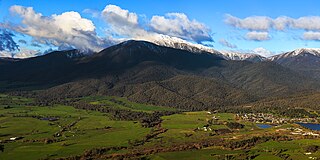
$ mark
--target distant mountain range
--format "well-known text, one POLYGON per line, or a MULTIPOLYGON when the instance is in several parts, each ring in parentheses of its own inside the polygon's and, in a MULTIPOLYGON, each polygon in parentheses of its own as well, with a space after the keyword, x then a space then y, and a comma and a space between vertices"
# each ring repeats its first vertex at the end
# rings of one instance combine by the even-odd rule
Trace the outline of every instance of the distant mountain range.
POLYGON ((100 52, 89 55, 84 54, 77 50, 61 51, 52 52, 46 55, 25 59, 0 59, 0 90, 6 92, 26 90, 40 90, 34 93, 40 96, 49 98, 73 97, 93 95, 110 95, 126 97, 133 101, 152 104, 176 107, 191 110, 206 109, 212 107, 218 107, 244 104, 268 98, 282 98, 296 94, 317 92, 320 88, 319 77, 319 51, 315 49, 302 49, 272 57, 268 59, 257 55, 220 52, 206 47, 202 48, 184 43, 152 43, 144 41, 138 41, 130 40, 105 49, 100 52))
MULTIPOLYGON (((260 55, 252 53, 246 53, 234 51, 221 51, 215 50, 209 47, 204 46, 199 44, 194 44, 180 39, 176 39, 168 36, 163 35, 163 36, 152 42, 154 43, 161 46, 169 47, 178 49, 185 50, 195 53, 207 52, 210 53, 220 56, 225 59, 228 60, 245 60, 254 62, 267 61, 274 61, 278 63, 283 64, 282 62, 285 61, 289 58, 294 58, 301 59, 301 56, 311 55, 314 57, 320 57, 320 48, 303 48, 292 51, 286 52, 283 53, 275 56, 269 57, 264 57, 260 55)), ((318 59, 311 59, 314 61, 318 61, 318 59)))
POLYGON ((270 57, 264 57, 260 55, 251 53, 245 53, 233 51, 218 51, 208 47, 202 46, 204 45, 193 44, 189 42, 185 41, 181 41, 171 40, 168 38, 164 38, 159 41, 159 40, 154 43, 164 46, 169 47, 186 50, 192 52, 196 53, 207 52, 214 54, 223 58, 227 60, 248 61, 255 62, 270 61, 275 62, 289 68, 293 70, 312 77, 318 79, 320 78, 320 48, 303 48, 297 49, 293 51, 285 52, 281 54, 270 57))
POLYGON ((320 79, 320 49, 314 49, 310 48, 308 49, 304 48, 306 49, 298 49, 293 51, 270 57, 270 61, 273 61, 284 66, 301 73, 305 75, 306 76, 310 76, 316 79, 320 79))

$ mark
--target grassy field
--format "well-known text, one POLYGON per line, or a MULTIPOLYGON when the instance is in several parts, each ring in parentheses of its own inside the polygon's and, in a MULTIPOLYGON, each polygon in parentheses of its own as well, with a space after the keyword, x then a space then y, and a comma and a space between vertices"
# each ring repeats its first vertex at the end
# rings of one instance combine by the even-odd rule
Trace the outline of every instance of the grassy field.
POLYGON ((243 151, 231 151, 220 149, 204 149, 200 150, 196 150, 186 151, 175 152, 161 153, 156 155, 150 156, 150 159, 159 160, 172 160, 176 159, 191 160, 209 160, 207 159, 214 160, 220 160, 224 155, 235 154, 243 153, 243 151))
MULTIPOLYGON (((34 100, 21 97, 17 97, 0 94, 0 144, 4 145, 4 152, 0 152, 0 158, 5 160, 10 159, 14 160, 19 159, 50 159, 83 154, 87 150, 95 148, 112 147, 129 147, 128 149, 117 151, 109 151, 103 154, 122 153, 129 153, 137 148, 142 150, 159 147, 168 148, 181 145, 188 143, 194 143, 219 139, 224 139, 231 142, 249 138, 255 136, 261 136, 273 134, 278 134, 277 130, 292 127, 299 127, 291 124, 265 129, 260 129, 253 123, 234 119, 236 115, 229 113, 222 113, 210 114, 206 111, 196 112, 185 112, 162 117, 161 128, 167 130, 148 139, 143 143, 133 147, 131 142, 145 140, 147 136, 156 131, 157 127, 149 128, 142 127, 140 121, 122 121, 113 119, 108 113, 78 109, 73 107, 56 104, 57 105, 42 107, 28 105, 34 100), (230 129, 226 124, 229 122, 236 122, 246 125, 241 129, 230 129), (231 130, 231 133, 223 134, 217 134, 219 129, 224 129, 231 130), (213 117, 219 118, 213 125, 208 123, 213 117), (22 139, 10 141, 11 137, 23 137, 22 139), (48 118, 56 118, 49 122, 48 118)), ((246 149, 239 149, 233 150, 224 148, 220 146, 214 146, 188 150, 172 152, 161 152, 150 155, 146 155, 146 158, 159 160, 192 159, 233 159, 229 157, 236 157, 242 159, 250 154, 255 160, 274 159, 282 159, 286 156, 292 159, 302 160, 311 157, 320 157, 320 151, 316 152, 309 155, 305 155, 305 147, 312 144, 320 146, 320 139, 301 139, 303 140, 281 141, 267 141, 246 149)), ((80 103, 98 104, 110 107, 135 111, 150 113, 157 111, 175 111, 172 108, 140 104, 131 102, 123 98, 96 96, 79 99, 80 103)))
POLYGON ((86 97, 81 100, 87 102, 85 103, 96 104, 100 104, 109 106, 121 109, 127 109, 135 111, 151 112, 156 111, 174 111, 177 109, 166 107, 158 106, 142 104, 131 102, 124 98, 116 97, 110 96, 112 97, 100 96, 93 96, 89 97, 86 97))
MULTIPOLYGON (((61 106, 59 105, 51 107, 22 106, 18 105, 21 99, 17 99, 12 108, 0 110, 0 141, 8 140, 11 137, 24 137, 23 139, 6 143, 5 144, 5 152, 0 153, 0 159, 20 159, 24 157, 23 159, 35 159, 51 157, 52 158, 80 154, 87 149, 99 147, 118 146, 128 146, 128 141, 131 140, 140 139, 150 132, 150 128, 143 128, 140 124, 133 121, 121 121, 111 120, 102 113, 91 111, 79 110, 69 106, 61 106), (56 138, 59 142, 49 143, 47 145, 46 139, 53 138, 53 135, 61 129, 61 127, 69 125, 74 122, 78 122, 72 127, 63 133, 60 137, 56 138), (59 120, 51 122, 46 120, 40 120, 31 116, 52 117, 59 117, 59 120), (103 129, 108 126, 111 129, 103 129), (16 117, 18 116, 26 116, 24 117, 16 117), (36 142, 29 142, 33 140, 36 142)), ((1 99, 7 96, 1 95, 1 99)))

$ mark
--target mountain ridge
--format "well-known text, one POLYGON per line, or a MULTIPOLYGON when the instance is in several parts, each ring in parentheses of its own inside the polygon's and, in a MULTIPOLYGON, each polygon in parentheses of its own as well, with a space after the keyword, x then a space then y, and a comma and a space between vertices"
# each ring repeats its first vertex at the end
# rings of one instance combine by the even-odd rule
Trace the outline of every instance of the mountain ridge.
POLYGON ((67 56, 70 55, 78 55, 78 52, 74 50, 64 51, 58 51, 42 56, 5 63, 0 68, 0 82, 6 81, 12 83, 9 85, 1 85, 0 90, 18 91, 36 87, 43 89, 31 94, 48 99, 66 97, 74 97, 96 95, 105 95, 125 97, 133 101, 181 108, 193 110, 199 110, 230 105, 239 105, 259 100, 270 97, 281 97, 301 92, 310 92, 317 91, 320 87, 319 83, 310 78, 274 62, 265 61, 261 62, 239 61, 227 60, 219 56, 207 52, 195 53, 184 50, 161 46, 145 41, 128 41, 105 49, 98 53, 95 53, 89 56, 67 56), (15 84, 22 84, 23 88, 19 85, 15 84))

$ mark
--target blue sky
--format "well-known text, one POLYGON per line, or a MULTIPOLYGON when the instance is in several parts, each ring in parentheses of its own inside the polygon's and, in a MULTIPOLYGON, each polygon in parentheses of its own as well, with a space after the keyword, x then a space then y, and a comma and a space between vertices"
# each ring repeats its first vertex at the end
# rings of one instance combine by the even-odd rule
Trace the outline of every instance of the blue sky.
MULTIPOLYGON (((318 8, 320 1, 314 0, 295 1, 285 0, 270 0, 266 1, 250 0, 225 0, 221 1, 203 0, 161 0, 156 1, 146 0, 91 0, 93 1, 83 0, 53 1, 49 0, 34 1, 30 0, 0 0, 0 23, 2 27, 13 32, 16 36, 12 38, 25 50, 38 50, 42 52, 49 49, 66 48, 71 47, 84 46, 84 44, 75 43, 77 40, 64 41, 58 38, 65 36, 67 40, 73 34, 80 37, 91 38, 100 43, 86 42, 85 44, 96 46, 91 49, 99 49, 106 46, 107 42, 114 41, 118 42, 123 38, 141 38, 142 34, 147 33, 167 35, 196 43, 201 43, 212 44, 214 49, 223 50, 235 50, 245 52, 259 50, 266 53, 261 54, 268 56, 285 51, 293 50, 297 48, 318 48, 320 43, 320 11, 318 8), (80 16, 78 29, 87 33, 75 33, 62 24, 52 23, 63 29, 64 35, 58 35, 55 33, 51 36, 46 36, 52 32, 57 32, 61 30, 40 29, 46 25, 32 26, 31 20, 33 15, 26 15, 23 9, 27 7, 32 7, 34 12, 50 19, 53 20, 54 15, 60 15, 64 13, 72 11, 77 12, 80 16), (125 21, 114 14, 127 13, 124 11, 128 11, 128 15, 132 14, 133 21, 125 21), (179 18, 183 13, 188 19, 182 23, 190 27, 178 26, 174 26, 183 20, 179 18), (119 8, 111 7, 109 9, 116 12, 106 12, 105 7, 109 5, 113 5, 119 8), (39 29, 39 36, 33 31, 35 28, 39 29), (159 20, 166 22, 178 22, 178 23, 166 24, 159 20), (131 31, 136 33, 128 33, 129 28, 136 28, 131 31), (28 43, 19 43, 18 40, 24 40, 28 43), (86 20, 92 21, 93 26, 89 23, 86 20), (13 5, 20 6, 12 9, 13 5), (176 14, 167 15, 168 13, 180 13, 176 14), (22 20, 30 21, 30 23, 26 23, 22 20), (138 22, 136 25, 135 22, 136 16, 138 22), (210 42, 201 42, 206 39, 210 42), (38 43, 41 47, 34 45, 38 43), (89 27, 89 30, 83 27, 89 27), (211 37, 214 42, 211 42, 211 37), (280 19, 285 21, 278 21, 280 19)), ((61 22, 77 14, 73 13, 62 17, 61 22)), ((44 19, 39 19, 44 24, 51 22, 44 19)), ((142 37, 144 39, 148 40, 148 38, 142 37)))

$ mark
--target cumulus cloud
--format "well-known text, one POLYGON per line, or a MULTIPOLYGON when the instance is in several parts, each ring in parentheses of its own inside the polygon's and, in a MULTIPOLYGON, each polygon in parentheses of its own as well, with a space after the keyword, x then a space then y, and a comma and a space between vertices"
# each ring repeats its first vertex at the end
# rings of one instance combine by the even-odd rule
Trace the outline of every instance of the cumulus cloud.
POLYGON ((14 55, 12 52, 7 51, 3 50, 4 51, 0 51, 0 57, 12 58, 14 55))
POLYGON ((138 17, 136 13, 129 12, 128 10, 123 9, 118 6, 114 5, 107 5, 103 11, 102 10, 102 14, 111 24, 122 25, 134 25, 132 26, 138 25, 138 17))
MULTIPOLYGON (((124 37, 119 39, 120 41, 129 40, 127 39, 144 40, 154 42, 162 36, 159 34, 151 31, 149 31, 142 26, 139 22, 139 18, 137 14, 121 8, 117 6, 113 5, 107 5, 103 11, 101 12, 101 16, 106 22, 110 27, 110 30, 107 32, 117 36, 124 37)), ((163 36, 164 37, 168 37, 164 35, 163 36)))
POLYGON ((219 42, 220 44, 226 47, 231 48, 237 48, 237 46, 236 45, 229 42, 225 39, 220 39, 219 42))
POLYGON ((251 31, 253 32, 249 32, 246 34, 246 38, 247 40, 262 41, 269 40, 270 38, 269 33, 267 32, 263 32, 251 31))
POLYGON ((11 52, 19 50, 19 46, 18 45, 13 39, 13 38, 15 35, 9 31, 5 29, 1 29, 0 27, 0 51, 9 51, 11 52))
POLYGON ((271 18, 266 16, 252 16, 241 19, 228 14, 225 19, 225 23, 232 26, 240 29, 244 29, 258 31, 267 31, 271 29, 279 30, 292 29, 301 29, 309 31, 312 30, 312 31, 319 30, 320 32, 320 16, 306 16, 297 18, 293 18, 285 16, 281 16, 274 19, 271 18))
POLYGON ((112 30, 116 32, 117 34, 127 36, 137 36, 145 33, 141 33, 139 32, 143 32, 143 30, 144 29, 140 28, 138 21, 138 15, 135 13, 130 12, 127 10, 125 10, 115 5, 107 5, 101 14, 102 16, 110 26, 112 30))
POLYGON ((150 22, 150 26, 151 28, 154 32, 167 35, 177 37, 188 40, 194 41, 198 43, 200 43, 204 41, 213 41, 213 39, 211 35, 210 36, 211 30, 205 25, 195 20, 190 20, 185 14, 181 13, 169 13, 164 16, 153 16, 150 22))
MULTIPOLYGON (((98 51, 111 45, 130 39, 151 41, 160 45, 166 45, 166 43, 190 43, 189 41, 197 42, 202 44, 212 42, 213 38, 210 34, 211 30, 206 26, 198 21, 189 19, 184 13, 169 13, 163 16, 154 16, 149 20, 145 17, 141 20, 139 20, 142 16, 119 7, 115 5, 107 5, 97 16, 97 11, 86 9, 81 13, 90 14, 94 17, 103 18, 108 26, 106 29, 106 37, 104 38, 97 36, 96 27, 91 20, 84 18, 77 12, 71 11, 60 14, 56 14, 45 16, 37 12, 31 7, 26 7, 15 5, 9 9, 12 14, 20 17, 20 21, 16 24, 8 22, 4 23, 0 23, 0 26, 19 33, 33 37, 31 46, 39 47, 44 46, 56 48, 60 50, 67 49, 76 49, 92 51, 98 51)), ((24 52, 20 55, 32 55, 36 53, 24 52)), ((27 42, 21 39, 20 44, 27 44, 27 42)), ((201 44, 193 44, 197 46, 201 44)))
POLYGON ((256 48, 252 50, 253 52, 254 53, 265 57, 269 57, 274 55, 274 53, 262 47, 258 47, 260 48, 256 48))
POLYGON ((273 20, 273 28, 275 28, 277 30, 283 31, 287 29, 288 27, 292 26, 292 25, 294 21, 295 20, 289 17, 283 16, 282 16, 280 17, 279 17, 273 20))
POLYGON ((10 9, 11 13, 18 15, 22 18, 21 24, 16 25, 6 24, 2 25, 17 32, 32 36, 34 40, 40 43, 49 44, 56 46, 64 45, 67 44, 76 48, 84 50, 90 49, 88 50, 98 51, 114 43, 111 39, 105 39, 98 37, 95 31, 95 27, 92 21, 81 17, 81 15, 77 12, 72 11, 63 13, 59 15, 54 14, 48 17, 44 16, 40 13, 35 12, 32 7, 26 7, 14 5, 10 9))
POLYGON ((249 30, 250 32, 246 35, 248 40, 256 40, 261 41, 271 39, 267 34, 270 30, 274 30, 283 31, 294 29, 305 30, 302 36, 302 39, 307 40, 319 40, 320 24, 320 16, 306 16, 297 18, 293 18, 285 16, 281 16, 274 19, 264 16, 252 16, 241 19, 237 17, 230 15, 226 15, 225 23, 236 28, 241 29, 249 30), (258 38, 248 38, 251 37, 260 37, 258 38))
POLYGON ((268 17, 264 16, 255 16, 249 17, 242 19, 233 16, 229 14, 227 14, 225 19, 225 23, 237 28, 250 30, 254 30, 267 31, 272 25, 272 19, 268 17))
POLYGON ((143 25, 139 20, 138 14, 126 10, 114 5, 107 5, 101 14, 113 31, 119 35, 126 36, 130 38, 146 40, 156 41, 157 38, 170 36, 171 37, 179 38, 185 40, 193 41, 199 43, 206 41, 213 41, 213 40, 210 34, 210 29, 203 24, 194 20, 190 20, 185 14, 181 13, 169 13, 164 16, 153 16, 150 21, 146 21, 147 25, 143 25))
POLYGON ((320 32, 316 32, 310 31, 308 32, 306 32, 304 33, 302 38, 305 40, 311 40, 320 41, 320 32))
POLYGON ((37 56, 41 54, 40 51, 36 50, 32 50, 27 48, 22 47, 19 51, 14 52, 4 51, 0 51, 0 57, 15 58, 19 58, 23 59, 24 58, 28 58, 37 56))
POLYGON ((23 59, 24 58, 28 58, 37 56, 41 54, 39 50, 33 50, 26 48, 21 48, 21 50, 17 53, 13 55, 13 58, 19 58, 23 59))
POLYGON ((307 30, 311 30, 316 31, 314 30, 320 31, 320 17, 318 16, 311 16, 307 17, 301 17, 297 19, 294 19, 292 25, 293 28, 295 28, 307 30))

